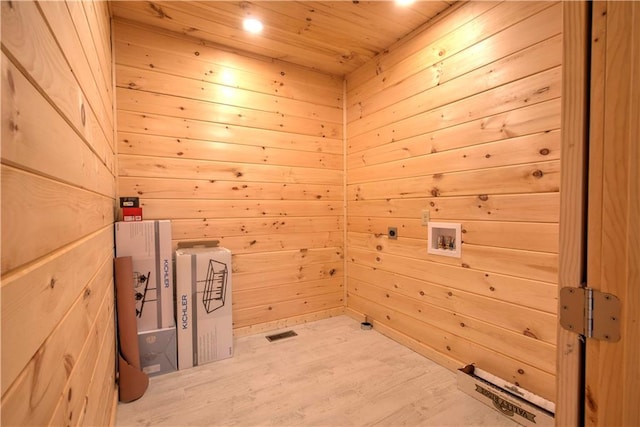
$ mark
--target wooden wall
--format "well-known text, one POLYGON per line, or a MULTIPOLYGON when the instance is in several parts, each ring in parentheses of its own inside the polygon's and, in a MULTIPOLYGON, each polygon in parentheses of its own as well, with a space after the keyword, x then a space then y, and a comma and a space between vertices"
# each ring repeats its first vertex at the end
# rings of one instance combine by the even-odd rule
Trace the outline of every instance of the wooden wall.
POLYGON ((1 187, 2 361, 2 425, 108 425, 113 414, 115 391, 115 370, 114 315, 112 270, 115 173, 112 65, 109 10, 106 2, 52 2, 2 1, 2 118, 1 187))
POLYGON ((343 280, 344 203, 343 162, 343 79, 315 72, 276 61, 236 54, 188 37, 118 20, 114 28, 117 90, 118 192, 120 196, 140 196, 145 219, 171 219, 174 242, 190 240, 217 239, 233 252, 233 316, 236 335, 343 312, 344 299, 343 280))
POLYGON ((558 248, 562 5, 550 2, 473 2, 460 5, 420 34, 391 48, 375 60, 347 76, 347 242, 348 310, 368 316, 380 330, 452 369, 469 362, 551 400, 555 398, 556 305, 558 248), (462 258, 427 255, 427 228, 420 223, 422 209, 429 209, 431 220, 462 223, 462 258), (387 227, 398 227, 398 240, 388 240, 387 227))

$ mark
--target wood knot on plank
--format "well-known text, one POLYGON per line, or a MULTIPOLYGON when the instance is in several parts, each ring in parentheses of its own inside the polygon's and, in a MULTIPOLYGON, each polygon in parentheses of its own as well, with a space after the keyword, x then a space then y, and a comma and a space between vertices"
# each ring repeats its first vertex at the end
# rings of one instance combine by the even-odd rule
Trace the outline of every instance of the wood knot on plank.
POLYGON ((545 156, 550 154, 550 150, 548 148, 544 148, 539 151, 539 153, 544 156, 545 156))
POLYGON ((13 132, 17 132, 19 129, 19 127, 17 123, 10 119, 9 122, 9 129, 13 132))
POLYGON ((163 19, 167 18, 168 19, 172 19, 171 17, 164 12, 162 8, 154 3, 149 3, 150 7, 155 14, 157 18, 163 19))
POLYGON ((12 72, 9 69, 7 72, 7 85, 10 93, 15 93, 15 84, 13 78, 12 72))
POLYGON ((481 194, 477 197, 482 201, 487 201, 489 198, 490 197, 486 194, 481 194))
POLYGON ((440 196, 440 190, 436 187, 434 187, 431 191, 431 195, 434 197, 436 197, 440 196))
POLYGON ((86 124, 86 113, 84 104, 81 104, 80 110, 81 122, 84 127, 86 124))
POLYGON ((544 174, 541 170, 537 169, 539 170, 535 170, 532 174, 533 177, 538 178, 538 179, 543 177, 544 175, 544 174))
POLYGON ((65 370, 68 376, 70 375, 73 369, 73 367, 75 363, 73 356, 69 354, 65 354, 64 356, 64 360, 63 361, 65 370))
POLYGON ((523 335, 524 335, 531 338, 538 339, 538 337, 532 332, 528 329, 527 329, 523 331, 523 335))
POLYGON ((596 400, 595 400, 592 392, 590 387, 587 384, 585 396, 586 403, 592 413, 597 413, 598 409, 598 405, 596 400))

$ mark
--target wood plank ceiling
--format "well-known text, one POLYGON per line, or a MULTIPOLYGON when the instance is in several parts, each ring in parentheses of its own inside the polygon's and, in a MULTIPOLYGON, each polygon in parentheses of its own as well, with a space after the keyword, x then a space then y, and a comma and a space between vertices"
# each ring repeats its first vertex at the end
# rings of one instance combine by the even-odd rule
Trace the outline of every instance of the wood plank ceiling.
POLYGON ((453 0, 432 0, 417 2, 406 7, 398 6, 392 1, 212 1, 115 1, 111 3, 114 16, 151 25, 184 34, 237 51, 242 51, 278 59, 336 75, 346 75, 445 10, 452 4, 453 0), (246 17, 257 18, 263 22, 264 30, 258 35, 245 32, 242 27, 242 20, 246 17))

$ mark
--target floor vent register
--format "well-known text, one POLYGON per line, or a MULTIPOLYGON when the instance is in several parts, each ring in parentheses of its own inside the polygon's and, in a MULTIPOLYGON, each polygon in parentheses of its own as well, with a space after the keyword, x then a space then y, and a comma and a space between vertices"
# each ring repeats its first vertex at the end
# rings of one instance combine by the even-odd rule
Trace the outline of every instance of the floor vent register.
POLYGON ((297 333, 291 330, 267 336, 266 337, 269 342, 272 342, 280 340, 297 336, 297 333))

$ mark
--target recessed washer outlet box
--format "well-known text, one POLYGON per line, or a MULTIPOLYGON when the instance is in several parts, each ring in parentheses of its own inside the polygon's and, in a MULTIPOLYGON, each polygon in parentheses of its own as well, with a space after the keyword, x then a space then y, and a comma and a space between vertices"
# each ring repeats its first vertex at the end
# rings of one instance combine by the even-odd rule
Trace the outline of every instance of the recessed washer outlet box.
POLYGON ((438 255, 460 258, 461 256, 461 248, 462 244, 461 237, 461 223, 428 222, 428 253, 438 255))

